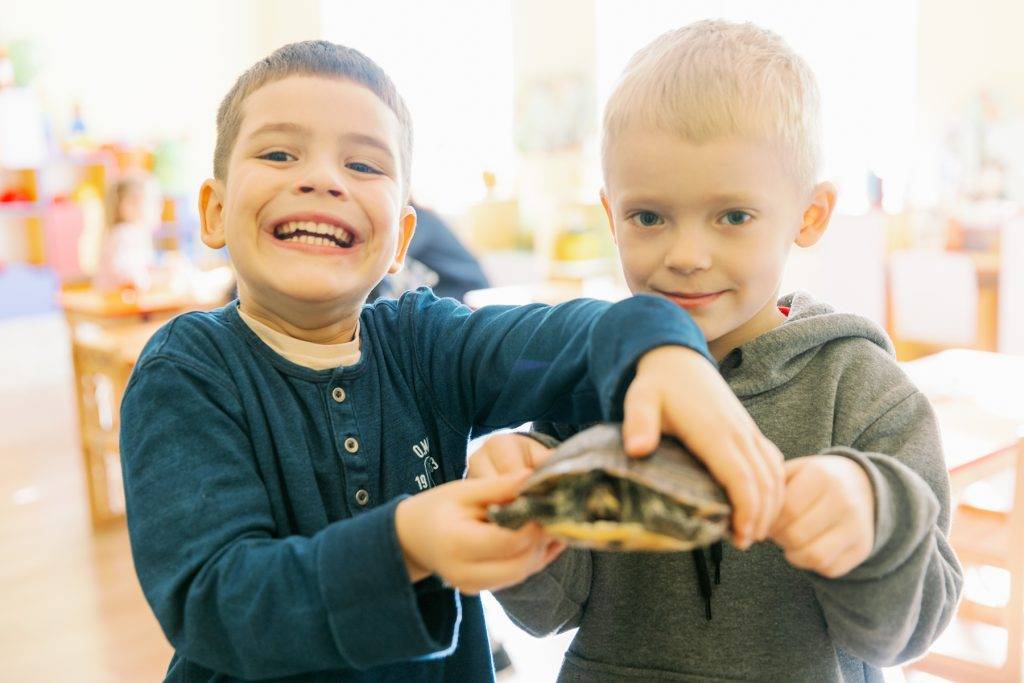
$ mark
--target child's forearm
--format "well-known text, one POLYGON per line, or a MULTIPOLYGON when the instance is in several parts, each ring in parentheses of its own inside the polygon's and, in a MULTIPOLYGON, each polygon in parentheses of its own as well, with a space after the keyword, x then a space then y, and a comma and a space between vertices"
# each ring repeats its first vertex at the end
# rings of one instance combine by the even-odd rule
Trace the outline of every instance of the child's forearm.
POLYGON ((809 574, 833 638, 844 650, 880 667, 907 661, 925 652, 952 619, 963 584, 963 572, 947 538, 950 516, 949 483, 934 415, 925 397, 910 387, 909 395, 895 396, 854 442, 853 448, 836 448, 829 451, 856 460, 869 475, 874 490, 876 519, 874 547, 867 560, 840 579, 826 579, 809 574))
POLYGON ((863 564, 839 579, 828 579, 809 573, 832 637, 844 650, 876 666, 893 666, 924 654, 954 615, 963 581, 962 571, 938 517, 941 504, 922 478, 890 455, 846 452, 867 462, 876 492, 878 519, 874 551, 863 564))

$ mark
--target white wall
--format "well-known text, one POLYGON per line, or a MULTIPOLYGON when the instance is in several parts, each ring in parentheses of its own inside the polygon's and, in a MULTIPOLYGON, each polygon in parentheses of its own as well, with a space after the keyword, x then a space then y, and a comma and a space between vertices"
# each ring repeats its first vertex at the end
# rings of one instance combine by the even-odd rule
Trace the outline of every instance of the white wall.
POLYGON ((319 2, 312 0, 176 0, 172 2, 131 2, 124 0, 0 0, 0 42, 29 38, 37 44, 42 66, 36 85, 59 130, 67 130, 73 102, 81 102, 89 130, 99 139, 149 143, 163 137, 187 137, 191 154, 188 167, 198 183, 210 172, 215 131, 214 117, 220 100, 240 73, 259 58, 287 41, 320 37, 319 2))
MULTIPOLYGON (((918 7, 917 150, 918 167, 923 176, 919 179, 921 199, 930 199, 940 181, 938 177, 942 150, 950 125, 963 120, 973 100, 983 91, 989 91, 1000 105, 1003 119, 1024 120, 1024 44, 1019 35, 1024 22, 1024 0, 921 0, 918 7)), ((1024 198, 1024 166, 1019 162, 1024 156, 1024 149, 1008 151, 1007 157, 1012 163, 1010 185, 1018 198, 1024 198)), ((1015 144, 1021 144, 1021 133, 1012 138, 1015 144)))

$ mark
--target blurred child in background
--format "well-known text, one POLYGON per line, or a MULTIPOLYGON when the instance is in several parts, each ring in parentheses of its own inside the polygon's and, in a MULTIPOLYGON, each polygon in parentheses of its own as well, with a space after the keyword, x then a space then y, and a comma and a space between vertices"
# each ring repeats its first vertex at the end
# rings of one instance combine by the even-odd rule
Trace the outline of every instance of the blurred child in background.
POLYGON ((148 290, 153 282, 153 271, 156 265, 156 253, 154 245, 154 233, 160 224, 160 194, 155 179, 144 175, 127 175, 113 184, 108 199, 108 229, 104 237, 99 261, 94 279, 94 288, 104 292, 111 292, 125 289, 148 290))

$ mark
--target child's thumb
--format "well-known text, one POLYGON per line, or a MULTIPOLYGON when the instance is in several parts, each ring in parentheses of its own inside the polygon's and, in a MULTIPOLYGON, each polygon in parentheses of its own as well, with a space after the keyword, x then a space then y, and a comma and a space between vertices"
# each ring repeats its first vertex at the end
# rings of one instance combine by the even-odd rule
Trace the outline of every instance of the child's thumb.
POLYGON ((504 503, 512 500, 517 496, 524 481, 532 474, 531 470, 524 469, 512 473, 487 477, 478 478, 464 481, 465 486, 463 500, 470 503, 477 504, 504 503))

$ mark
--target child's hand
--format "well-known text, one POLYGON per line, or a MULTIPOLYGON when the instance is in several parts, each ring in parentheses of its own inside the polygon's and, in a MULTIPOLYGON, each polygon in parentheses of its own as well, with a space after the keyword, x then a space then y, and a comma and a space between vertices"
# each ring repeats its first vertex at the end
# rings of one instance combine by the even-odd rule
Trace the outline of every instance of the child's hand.
POLYGON ((542 569, 559 555, 565 545, 546 536, 537 524, 528 524, 515 532, 487 522, 488 504, 508 502, 516 496, 529 471, 521 470, 516 474, 450 482, 403 500, 396 509, 395 527, 411 580, 415 582, 434 573, 447 583, 465 593, 474 594, 484 590, 494 590, 516 584, 542 569))
POLYGON ((843 576, 864 561, 870 553, 874 543, 874 494, 871 482, 863 468, 854 461, 843 456, 817 455, 793 459, 785 463, 787 482, 783 508, 770 536, 785 552, 786 559, 794 566, 816 572, 828 578, 843 576))
POLYGON ((552 451, 534 439, 514 433, 506 433, 492 436, 475 452, 470 456, 466 475, 467 479, 514 473, 524 470, 533 471, 549 457, 552 451))
POLYGON ((646 455, 655 449, 663 432, 677 437, 699 457, 727 492, 734 510, 732 525, 734 545, 745 550, 753 541, 765 539, 782 505, 785 482, 782 454, 763 434, 715 368, 697 352, 678 346, 665 346, 653 350, 644 355, 638 364, 636 376, 625 395, 623 434, 627 453, 636 456, 646 455))

